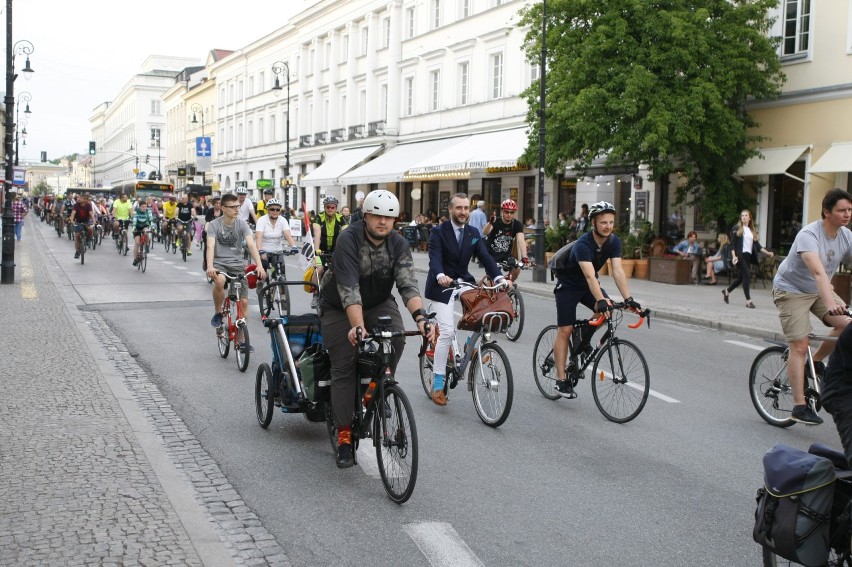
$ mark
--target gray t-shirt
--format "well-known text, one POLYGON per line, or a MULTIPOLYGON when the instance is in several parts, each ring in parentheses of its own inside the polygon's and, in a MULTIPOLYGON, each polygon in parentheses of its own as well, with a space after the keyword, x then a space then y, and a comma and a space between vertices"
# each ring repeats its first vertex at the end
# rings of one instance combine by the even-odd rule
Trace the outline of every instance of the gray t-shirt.
POLYGON ((842 226, 834 239, 829 238, 825 232, 822 219, 804 226, 796 236, 788 256, 781 264, 773 281, 773 288, 794 293, 818 293, 816 282, 801 257, 801 252, 817 252, 830 280, 838 268, 841 262, 847 262, 852 256, 852 231, 842 226))
POLYGON ((252 233, 247 223, 237 218, 231 226, 226 225, 224 221, 224 215, 210 222, 207 231, 207 236, 216 238, 216 245, 214 251, 214 267, 218 269, 234 269, 238 270, 244 268, 245 264, 243 257, 245 240, 252 238, 252 233))

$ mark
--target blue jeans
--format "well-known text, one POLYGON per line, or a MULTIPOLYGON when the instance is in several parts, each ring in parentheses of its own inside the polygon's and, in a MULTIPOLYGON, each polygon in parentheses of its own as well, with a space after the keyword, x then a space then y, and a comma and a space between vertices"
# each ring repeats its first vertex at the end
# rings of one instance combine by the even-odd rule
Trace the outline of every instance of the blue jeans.
POLYGON ((15 230, 16 240, 20 241, 22 238, 22 231, 24 223, 23 219, 22 221, 18 222, 15 223, 15 230))

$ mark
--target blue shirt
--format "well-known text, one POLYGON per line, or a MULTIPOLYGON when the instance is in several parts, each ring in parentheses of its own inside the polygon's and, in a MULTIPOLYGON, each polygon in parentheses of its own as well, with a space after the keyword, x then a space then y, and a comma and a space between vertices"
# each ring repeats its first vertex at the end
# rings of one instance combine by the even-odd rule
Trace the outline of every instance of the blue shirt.
POLYGON ((593 232, 586 232, 576 240, 571 250, 571 255, 566 265, 566 273, 559 277, 559 281, 571 286, 580 287, 584 289, 589 288, 585 277, 578 262, 592 262, 596 275, 604 264, 611 258, 620 258, 622 254, 622 244, 617 235, 611 234, 599 248, 595 241, 593 232))
POLYGON ((690 246, 688 239, 679 243, 674 249, 675 252, 682 252, 688 254, 698 254, 699 250, 699 246, 697 241, 690 246))

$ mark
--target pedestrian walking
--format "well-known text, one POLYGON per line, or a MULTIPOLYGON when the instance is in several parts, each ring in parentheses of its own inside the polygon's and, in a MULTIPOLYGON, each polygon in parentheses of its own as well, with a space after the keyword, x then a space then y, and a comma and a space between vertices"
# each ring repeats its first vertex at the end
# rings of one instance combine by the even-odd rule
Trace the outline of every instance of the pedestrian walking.
POLYGON ((24 223, 24 220, 29 210, 20 193, 17 193, 12 204, 12 210, 14 218, 14 227, 16 240, 19 241, 22 239, 22 231, 24 223))
POLYGON ((763 248, 759 241, 751 213, 747 208, 741 212, 739 226, 733 234, 731 247, 732 263, 739 268, 738 276, 726 289, 722 290, 724 302, 729 303, 730 292, 742 284, 746 302, 746 307, 751 308, 755 307, 750 295, 750 264, 756 260, 758 253, 762 252, 773 257, 774 253, 763 248))

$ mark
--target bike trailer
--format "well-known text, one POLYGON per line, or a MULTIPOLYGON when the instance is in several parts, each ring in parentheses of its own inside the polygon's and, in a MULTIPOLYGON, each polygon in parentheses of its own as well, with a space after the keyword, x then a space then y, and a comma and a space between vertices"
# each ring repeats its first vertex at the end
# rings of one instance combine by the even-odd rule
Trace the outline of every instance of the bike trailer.
POLYGON ((292 315, 283 319, 285 329, 290 347, 294 360, 297 360, 304 351, 313 344, 322 342, 322 335, 320 329, 320 318, 315 314, 310 313, 301 315, 292 315))
POLYGON ((827 564, 830 547, 830 523, 836 476, 834 466, 829 459, 802 451, 784 444, 777 444, 763 456, 764 486, 758 490, 753 535, 755 541, 779 556, 807 567, 817 567, 827 564))

